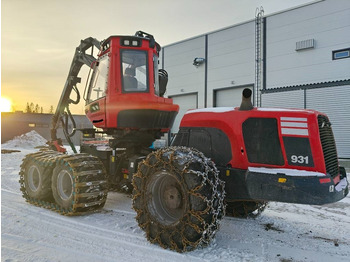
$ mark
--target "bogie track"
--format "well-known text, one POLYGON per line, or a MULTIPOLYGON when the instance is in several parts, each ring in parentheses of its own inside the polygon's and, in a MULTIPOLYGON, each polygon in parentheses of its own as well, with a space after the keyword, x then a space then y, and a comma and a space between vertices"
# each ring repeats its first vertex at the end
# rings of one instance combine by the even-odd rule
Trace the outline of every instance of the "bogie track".
POLYGON ((39 206, 52 210, 64 215, 75 215, 93 211, 102 208, 106 202, 108 188, 105 169, 102 162, 96 157, 86 154, 80 154, 68 155, 49 150, 28 154, 24 159, 21 165, 20 174, 20 184, 22 193, 27 202, 39 206))

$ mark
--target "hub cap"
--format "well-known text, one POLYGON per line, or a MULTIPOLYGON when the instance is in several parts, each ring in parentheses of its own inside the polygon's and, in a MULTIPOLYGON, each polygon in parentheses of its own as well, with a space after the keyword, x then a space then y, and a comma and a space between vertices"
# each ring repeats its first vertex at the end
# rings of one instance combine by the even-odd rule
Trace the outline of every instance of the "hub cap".
POLYGON ((36 192, 39 188, 39 187, 41 180, 40 172, 37 166, 34 165, 30 167, 28 173, 28 185, 31 190, 31 191, 36 192))
POLYGON ((65 170, 63 170, 59 172, 57 179, 57 190, 59 195, 63 200, 67 200, 72 196, 73 192, 73 181, 71 176, 69 172, 65 170))
POLYGON ((168 225, 175 224, 180 221, 184 214, 186 210, 186 203, 184 191, 181 185, 174 176, 166 171, 161 171, 156 173, 150 181, 147 188, 147 192, 149 197, 148 204, 148 209, 151 215, 159 222, 164 225, 168 225))

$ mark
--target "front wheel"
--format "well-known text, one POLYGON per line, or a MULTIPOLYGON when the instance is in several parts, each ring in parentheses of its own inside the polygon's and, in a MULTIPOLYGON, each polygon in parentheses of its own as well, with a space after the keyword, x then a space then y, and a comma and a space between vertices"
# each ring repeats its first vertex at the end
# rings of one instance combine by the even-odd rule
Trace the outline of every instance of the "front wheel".
POLYGON ((218 177, 218 172, 212 161, 207 158, 200 152, 196 150, 183 147, 168 147, 170 148, 161 149, 150 154, 147 157, 138 167, 138 172, 134 175, 133 180, 134 191, 133 194, 133 207, 137 213, 137 220, 140 227, 144 230, 149 241, 158 244, 164 248, 168 248, 181 252, 192 250, 198 246, 207 245, 214 236, 219 227, 219 222, 224 215, 224 183, 218 177))

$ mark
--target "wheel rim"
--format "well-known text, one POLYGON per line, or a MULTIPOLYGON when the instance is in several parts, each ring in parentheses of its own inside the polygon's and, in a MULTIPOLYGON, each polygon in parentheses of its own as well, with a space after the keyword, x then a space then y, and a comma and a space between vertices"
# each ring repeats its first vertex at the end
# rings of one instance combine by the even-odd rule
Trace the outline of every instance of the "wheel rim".
POLYGON ((39 186, 41 182, 41 175, 39 170, 37 166, 34 165, 30 167, 28 173, 28 185, 31 191, 36 192, 38 189, 39 191, 39 186))
POLYGON ((180 221, 184 214, 186 210, 186 201, 184 191, 181 185, 175 177, 171 174, 165 171, 162 171, 155 174, 151 179, 149 183, 147 188, 148 198, 148 209, 151 215, 160 223, 164 225, 170 225, 175 224, 180 221))
POLYGON ((73 181, 71 176, 69 172, 65 170, 61 170, 63 171, 60 171, 57 177, 57 191, 60 198, 64 200, 68 200, 72 196, 73 192, 73 181))

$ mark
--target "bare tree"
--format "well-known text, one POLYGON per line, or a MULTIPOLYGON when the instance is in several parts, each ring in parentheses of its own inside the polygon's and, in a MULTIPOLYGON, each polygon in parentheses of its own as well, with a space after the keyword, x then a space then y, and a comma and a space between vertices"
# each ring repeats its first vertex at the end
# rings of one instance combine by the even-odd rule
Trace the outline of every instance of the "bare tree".
POLYGON ((30 106, 31 105, 27 102, 25 110, 26 113, 32 113, 30 106))
MULTIPOLYGON (((32 102, 27 102, 25 109, 25 112, 28 113, 42 113, 40 114, 44 113, 44 111, 43 107, 38 104, 33 105, 35 104, 32 102)), ((51 105, 50 111, 51 113, 51 109, 53 112, 53 108, 51 105)))
POLYGON ((40 107, 37 103, 35 106, 34 113, 39 113, 40 111, 40 107))
POLYGON ((34 113, 35 109, 34 104, 32 101, 30 104, 30 112, 33 113, 34 113))

